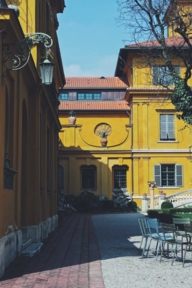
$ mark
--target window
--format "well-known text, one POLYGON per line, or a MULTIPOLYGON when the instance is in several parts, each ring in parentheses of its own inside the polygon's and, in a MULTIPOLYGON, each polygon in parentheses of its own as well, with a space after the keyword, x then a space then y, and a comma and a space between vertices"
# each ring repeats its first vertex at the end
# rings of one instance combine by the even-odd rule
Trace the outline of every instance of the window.
POLYGON ((87 101, 92 100, 101 100, 101 93, 96 92, 98 93, 86 92, 84 93, 78 93, 77 95, 77 99, 80 100, 84 100, 86 101, 89 100, 87 101))
POLYGON ((88 189, 95 190, 96 188, 96 167, 92 165, 89 166, 85 165, 83 166, 81 166, 81 188, 84 189, 88 189))
POLYGON ((64 92, 60 92, 59 94, 59 98, 58 96, 59 100, 68 100, 69 98, 69 97, 68 93, 64 92))
POLYGON ((173 114, 160 114, 160 140, 167 141, 174 141, 175 139, 175 115, 173 114))
POLYGON ((114 188, 127 188, 127 179, 126 174, 127 170, 127 166, 114 166, 113 169, 113 178, 114 182, 113 184, 114 188))
MULTIPOLYGON (((153 84, 156 85, 169 85, 173 84, 173 78, 170 74, 169 70, 167 66, 153 66, 153 84)), ((175 73, 179 75, 180 73, 180 67, 178 66, 174 66, 175 73)))
POLYGON ((181 165, 171 164, 162 164, 158 165, 155 165, 155 181, 157 186, 164 187, 177 187, 182 186, 182 167, 181 165))
POLYGON ((101 98, 101 94, 99 93, 94 93, 93 95, 93 99, 96 100, 100 100, 101 98))

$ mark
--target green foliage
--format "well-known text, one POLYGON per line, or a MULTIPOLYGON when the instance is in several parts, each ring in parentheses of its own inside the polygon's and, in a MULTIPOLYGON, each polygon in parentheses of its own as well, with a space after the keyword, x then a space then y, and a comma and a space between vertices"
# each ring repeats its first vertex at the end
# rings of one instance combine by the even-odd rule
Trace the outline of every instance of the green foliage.
POLYGON ((173 104, 174 104, 177 111, 182 113, 181 114, 177 116, 182 119, 188 124, 192 124, 192 93, 191 89, 184 80, 180 78, 175 76, 174 79, 175 87, 174 92, 171 96, 171 100, 173 104))
POLYGON ((173 217, 184 218, 188 218, 192 219, 192 210, 191 206, 190 208, 186 207, 188 208, 183 207, 185 208, 179 208, 163 209, 150 209, 147 211, 148 215, 148 217, 152 218, 156 218, 157 219, 161 222, 166 223, 172 223, 172 221, 173 217))
POLYGON ((156 218, 157 219, 161 222, 166 223, 172 223, 172 216, 173 215, 169 214, 169 209, 165 210, 155 209, 151 209, 147 211, 148 215, 148 217, 152 218, 156 218))
POLYGON ((130 201, 127 205, 128 211, 135 212, 137 212, 137 203, 134 201, 130 201))
POLYGON ((158 218, 159 216, 159 212, 160 214, 161 210, 154 209, 150 209, 147 211, 148 217, 153 218, 158 218))
POLYGON ((161 208, 163 210, 173 208, 173 204, 169 201, 164 201, 163 203, 162 201, 161 208))
POLYGON ((174 208, 170 209, 170 213, 173 214, 180 214, 191 213, 192 215, 192 207, 185 207, 183 208, 174 208))

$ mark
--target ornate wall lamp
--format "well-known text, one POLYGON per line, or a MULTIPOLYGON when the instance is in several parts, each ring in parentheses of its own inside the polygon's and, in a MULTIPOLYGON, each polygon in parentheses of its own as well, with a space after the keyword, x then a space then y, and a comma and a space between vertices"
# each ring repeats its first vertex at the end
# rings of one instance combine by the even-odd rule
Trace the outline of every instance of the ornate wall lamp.
POLYGON ((34 33, 26 36, 24 39, 17 43, 15 47, 14 46, 14 50, 6 52, 6 62, 8 69, 15 70, 19 70, 25 67, 27 64, 30 58, 31 49, 35 46, 38 45, 44 46, 45 52, 45 57, 44 61, 40 64, 40 75, 42 83, 46 85, 50 85, 52 83, 53 77, 53 63, 49 61, 48 57, 50 52, 50 48, 53 44, 53 42, 52 38, 48 35, 44 33, 38 32, 39 33, 34 33))

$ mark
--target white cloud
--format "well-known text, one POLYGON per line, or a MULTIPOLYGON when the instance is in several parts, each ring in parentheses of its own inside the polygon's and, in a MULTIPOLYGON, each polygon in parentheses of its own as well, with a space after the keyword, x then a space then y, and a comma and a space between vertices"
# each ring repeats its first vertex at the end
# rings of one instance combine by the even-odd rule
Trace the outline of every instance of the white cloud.
POLYGON ((96 66, 91 66, 90 64, 92 63, 89 63, 89 67, 83 67, 83 65, 77 64, 64 65, 64 69, 66 77, 75 76, 113 76, 115 72, 116 63, 117 59, 117 55, 107 55, 98 60, 96 66))
POLYGON ((82 76, 83 71, 82 70, 80 66, 81 65, 75 64, 70 64, 72 65, 64 66, 65 75, 66 77, 73 76, 82 76))

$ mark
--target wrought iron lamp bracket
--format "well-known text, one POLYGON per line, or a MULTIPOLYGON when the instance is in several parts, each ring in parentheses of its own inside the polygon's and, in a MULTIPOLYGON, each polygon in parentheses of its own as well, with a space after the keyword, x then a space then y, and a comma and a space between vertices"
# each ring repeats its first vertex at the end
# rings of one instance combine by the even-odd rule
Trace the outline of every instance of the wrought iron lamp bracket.
POLYGON ((37 45, 43 45, 46 50, 46 58, 47 56, 47 52, 53 44, 53 40, 50 36, 46 34, 41 32, 36 32, 38 33, 34 33, 27 35, 26 35, 25 39, 24 39, 17 43, 13 50, 9 48, 8 48, 5 59, 7 66, 8 69, 13 70, 17 70, 21 69, 26 66, 28 62, 30 57, 30 53, 32 48, 37 45))

